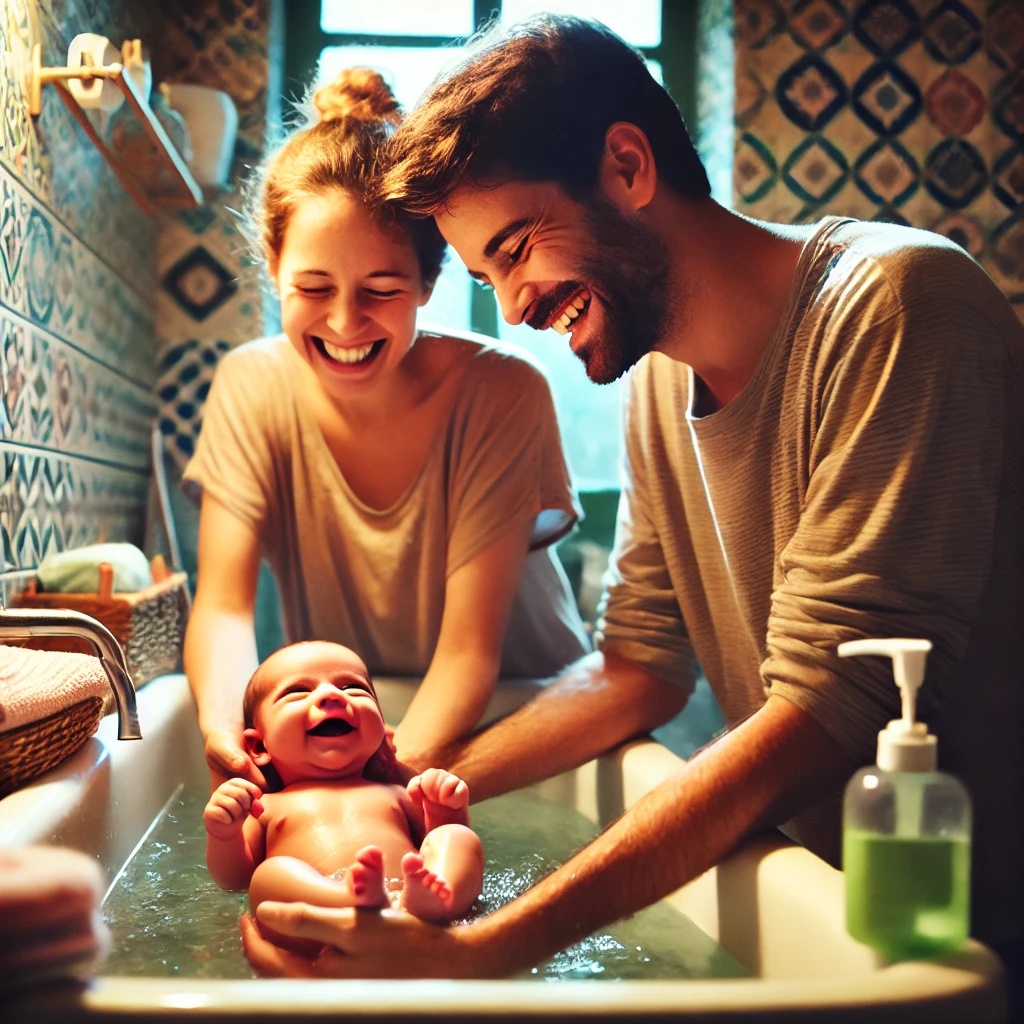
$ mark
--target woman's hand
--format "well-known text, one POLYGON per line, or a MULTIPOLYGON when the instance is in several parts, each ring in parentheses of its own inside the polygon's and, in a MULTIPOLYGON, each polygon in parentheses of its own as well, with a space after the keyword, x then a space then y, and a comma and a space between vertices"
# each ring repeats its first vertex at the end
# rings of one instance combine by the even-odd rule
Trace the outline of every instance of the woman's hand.
POLYGON ((57 847, 25 846, 0 850, 0 990, 21 986, 41 976, 51 977, 57 971, 81 976, 109 947, 109 934, 98 912, 106 885, 102 871, 93 859, 76 851, 57 847))
POLYGON ((241 737, 229 730, 212 730, 205 736, 205 754, 208 765, 213 775, 220 778, 240 778, 248 780, 264 791, 267 789, 267 782, 259 767, 252 762, 241 743, 241 737))
POLYGON ((369 978, 484 977, 495 976, 485 967, 484 947, 475 941, 478 925, 442 927, 422 921, 407 912, 387 910, 379 912, 351 909, 322 908, 300 903, 263 902, 256 912, 260 923, 278 933, 325 943, 324 949, 313 959, 281 948, 265 940, 251 915, 241 918, 243 947, 248 960, 261 975, 272 977, 335 978, 369 978))

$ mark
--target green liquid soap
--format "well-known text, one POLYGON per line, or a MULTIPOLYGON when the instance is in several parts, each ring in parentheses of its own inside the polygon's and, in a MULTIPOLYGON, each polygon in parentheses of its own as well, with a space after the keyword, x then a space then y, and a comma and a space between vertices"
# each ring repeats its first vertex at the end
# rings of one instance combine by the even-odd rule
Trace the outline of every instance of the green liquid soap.
POLYGON ((846 928, 855 939, 871 946, 891 960, 934 956, 957 948, 967 939, 969 922, 970 843, 966 838, 921 837, 903 838, 847 828, 843 838, 843 864, 846 881, 846 928))

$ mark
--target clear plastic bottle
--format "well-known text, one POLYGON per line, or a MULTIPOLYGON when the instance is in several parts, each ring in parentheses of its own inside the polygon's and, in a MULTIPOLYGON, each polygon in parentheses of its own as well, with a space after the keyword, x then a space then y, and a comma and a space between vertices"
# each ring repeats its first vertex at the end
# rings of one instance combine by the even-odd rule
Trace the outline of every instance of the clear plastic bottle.
POLYGON ((893 658, 895 679, 903 694, 903 717, 890 723, 879 733, 877 765, 859 770, 848 783, 844 797, 843 860, 846 888, 846 924, 851 935, 891 960, 934 956, 959 947, 969 934, 971 804, 968 792, 956 778, 937 770, 937 739, 914 719, 916 693, 923 680, 925 657, 932 644, 922 639, 855 640, 839 646, 840 656, 881 655, 893 658))

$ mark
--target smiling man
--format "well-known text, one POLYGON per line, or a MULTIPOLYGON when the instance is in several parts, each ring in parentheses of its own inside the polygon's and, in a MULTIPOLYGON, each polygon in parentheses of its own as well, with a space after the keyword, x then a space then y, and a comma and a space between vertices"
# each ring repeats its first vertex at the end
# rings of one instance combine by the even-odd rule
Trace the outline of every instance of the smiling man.
POLYGON ((1005 298, 966 253, 935 234, 835 217, 798 227, 754 223, 716 204, 677 109, 634 51, 601 25, 550 16, 490 39, 427 96, 396 134, 385 198, 435 221, 475 278, 494 289, 505 320, 562 334, 598 384, 629 372, 622 499, 599 631, 600 647, 526 707, 489 730, 434 757, 465 778, 477 799, 565 770, 665 720, 686 702, 699 660, 731 729, 640 802, 586 849, 519 899, 481 922, 444 931, 385 917, 369 921, 280 907, 264 908, 274 927, 318 936, 341 949, 305 966, 264 955, 250 928, 249 953, 264 970, 352 974, 502 975, 514 972, 665 895, 713 865, 753 833, 776 825, 834 864, 839 854, 839 792, 855 766, 874 762, 876 732, 900 710, 888 667, 838 659, 837 644, 860 637, 916 636, 934 643, 920 709, 938 738, 944 768, 966 780, 975 803, 973 934, 1018 954, 1024 925, 1024 755, 1015 735, 1024 716, 1024 392, 1024 333, 1005 298))

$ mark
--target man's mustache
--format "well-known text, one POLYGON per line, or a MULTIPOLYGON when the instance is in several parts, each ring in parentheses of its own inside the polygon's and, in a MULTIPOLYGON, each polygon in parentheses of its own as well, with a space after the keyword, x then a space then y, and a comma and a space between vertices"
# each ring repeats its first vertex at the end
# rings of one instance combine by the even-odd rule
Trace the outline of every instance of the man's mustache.
POLYGON ((562 282, 537 300, 532 313, 526 322, 529 327, 536 330, 542 330, 547 327, 557 311, 578 291, 585 287, 582 281, 573 280, 562 282))

